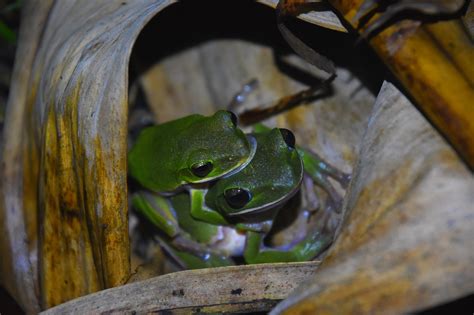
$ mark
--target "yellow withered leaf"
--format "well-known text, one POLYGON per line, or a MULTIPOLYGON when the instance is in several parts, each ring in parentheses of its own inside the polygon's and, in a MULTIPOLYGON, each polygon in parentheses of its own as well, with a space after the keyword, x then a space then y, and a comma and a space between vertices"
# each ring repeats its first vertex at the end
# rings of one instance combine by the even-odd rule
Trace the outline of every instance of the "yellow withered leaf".
POLYGON ((128 60, 133 43, 143 25, 157 12, 172 1, 108 1, 104 2, 60 1, 25 1, 19 43, 5 123, 2 177, 1 221, 2 283, 28 313, 37 313, 40 308, 47 308, 84 294, 125 283, 129 276, 128 206, 126 193, 127 79, 128 60))
POLYGON ((371 116, 367 131, 363 140, 358 162, 345 202, 346 217, 338 237, 316 274, 273 310, 271 314, 327 314, 410 313, 471 294, 474 290, 473 250, 474 198, 474 178, 455 153, 402 94, 392 84, 385 82, 381 90, 371 116))
MULTIPOLYGON (((364 1, 330 1, 331 5, 356 29, 363 33, 372 25, 380 26, 377 33, 369 41, 371 45, 416 102, 415 104, 450 142, 471 169, 474 169, 474 107, 472 103, 474 96, 474 63, 474 44, 459 18, 435 22, 423 23, 415 19, 410 20, 404 19, 391 25, 379 25, 377 21, 392 12, 374 14, 367 23, 362 26, 359 17, 364 1)), ((401 9, 411 8, 426 14, 442 14, 459 12, 465 1, 431 1, 427 0, 414 3, 407 1, 399 1, 392 5, 401 9)), ((397 9, 393 9, 394 13, 398 13, 397 9)))

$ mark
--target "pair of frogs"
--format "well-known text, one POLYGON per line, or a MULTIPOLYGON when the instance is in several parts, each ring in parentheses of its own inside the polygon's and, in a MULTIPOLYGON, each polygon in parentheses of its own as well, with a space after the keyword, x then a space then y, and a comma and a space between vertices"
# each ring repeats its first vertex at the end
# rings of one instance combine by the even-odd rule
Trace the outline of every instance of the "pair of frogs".
POLYGON ((264 244, 264 238, 271 230, 276 217, 290 199, 300 190, 303 178, 308 178, 328 193, 328 206, 334 210, 340 206, 341 198, 328 180, 328 175, 345 186, 349 176, 332 167, 310 151, 296 146, 294 134, 286 129, 275 128, 271 129, 262 125, 257 125, 252 133, 246 134, 238 127, 236 115, 229 111, 220 110, 211 116, 193 115, 143 129, 128 155, 129 175, 145 189, 134 194, 132 201, 133 206, 161 231, 161 245, 185 267, 190 269, 234 264, 233 257, 242 257, 246 263, 305 261, 315 257, 331 243, 334 234, 325 232, 323 228, 308 232, 306 236, 290 247, 269 247, 264 244))

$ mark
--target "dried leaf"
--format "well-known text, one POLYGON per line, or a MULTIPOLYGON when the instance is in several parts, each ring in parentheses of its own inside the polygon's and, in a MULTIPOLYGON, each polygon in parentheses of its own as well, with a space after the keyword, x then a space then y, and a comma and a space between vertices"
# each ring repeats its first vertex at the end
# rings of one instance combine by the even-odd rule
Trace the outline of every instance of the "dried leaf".
POLYGON ((307 262, 305 263, 253 265, 178 272, 100 292, 65 303, 41 313, 45 315, 79 313, 124 313, 133 312, 140 313, 163 312, 174 314, 206 313, 254 312, 267 310, 277 302, 285 298, 300 283, 306 278, 312 276, 318 264, 317 262, 307 262))
MULTIPOLYGON (((327 9, 322 11, 318 11, 306 12, 298 17, 310 23, 323 27, 337 31, 343 32, 347 32, 347 30, 342 24, 336 14, 329 9, 327 9)), ((259 2, 272 7, 276 8, 277 4, 280 0, 256 0, 259 2)), ((308 2, 311 4, 308 8, 313 8, 312 4, 316 2, 302 1, 295 1, 299 4, 303 4, 308 2)), ((298 7, 294 9, 299 10, 298 7)))
POLYGON ((474 41, 474 2, 472 1, 471 0, 467 8, 466 13, 463 17, 463 19, 462 17, 463 23, 467 30, 470 35, 471 40, 474 41))
POLYGON ((39 312, 37 261, 37 210, 32 208, 35 204, 30 204, 23 199, 23 195, 27 193, 23 191, 23 175, 22 158, 24 149, 23 145, 26 104, 30 77, 30 70, 34 61, 34 56, 32 52, 38 49, 42 28, 46 22, 47 13, 51 9, 52 1, 44 1, 37 5, 30 2, 25 3, 23 11, 24 21, 20 30, 20 38, 12 80, 7 108, 3 133, 2 170, 0 209, 0 232, 3 236, 0 240, 0 252, 2 253, 0 279, 2 284, 19 303, 27 313, 35 313, 39 312))
POLYGON ((278 27, 282 35, 285 39, 289 45, 295 52, 306 60, 311 64, 325 71, 331 75, 333 75, 336 71, 334 63, 330 60, 324 56, 318 53, 308 46, 291 32, 286 26, 282 20, 278 19, 278 27))
POLYGON ((421 1, 399 0, 391 2, 387 5, 379 0, 364 0, 353 19, 354 23, 358 23, 361 19, 372 11, 377 9, 383 6, 383 13, 365 29, 364 36, 366 37, 374 31, 380 28, 400 13, 404 11, 411 11, 426 15, 435 15, 452 14, 457 12, 462 8, 465 3, 465 0, 423 0, 421 1))
POLYGON ((172 1, 137 1, 133 2, 115 1, 100 2, 62 1, 26 2, 12 87, 6 120, 2 175, 3 181, 1 208, 2 249, 5 254, 2 264, 2 281, 10 292, 28 313, 36 313, 40 306, 45 308, 100 289, 123 284, 129 277, 129 251, 126 185, 127 79, 128 59, 132 45, 142 26, 158 11, 172 1))
POLYGON ((346 313, 356 314, 379 313, 408 313, 464 296, 474 291, 474 249, 473 245, 474 233, 472 227, 474 223, 474 178, 449 147, 407 100, 392 84, 385 83, 377 99, 363 143, 359 159, 345 203, 347 214, 341 233, 314 277, 295 291, 292 295, 273 310, 272 314, 303 314, 314 313, 323 314, 346 313))
MULTIPOLYGON (((388 66, 406 89, 415 100, 417 105, 430 120, 451 143, 471 169, 474 168, 474 124, 472 123, 474 115, 474 107, 471 103, 474 98, 473 78, 474 66, 470 60, 474 60, 474 45, 459 20, 442 21, 430 24, 420 25, 421 21, 403 20, 395 23, 372 38, 369 42, 381 58, 388 66)), ((358 27, 358 21, 353 21, 363 1, 330 1, 329 1, 354 27, 358 27)), ((445 9, 449 12, 459 8, 460 1, 442 1, 438 4, 446 5, 445 9)), ((376 13, 370 20, 376 21, 380 16, 376 13)), ((431 12, 427 8, 432 6, 428 6, 424 11, 431 12)), ((365 32, 363 27, 359 32, 365 32)))

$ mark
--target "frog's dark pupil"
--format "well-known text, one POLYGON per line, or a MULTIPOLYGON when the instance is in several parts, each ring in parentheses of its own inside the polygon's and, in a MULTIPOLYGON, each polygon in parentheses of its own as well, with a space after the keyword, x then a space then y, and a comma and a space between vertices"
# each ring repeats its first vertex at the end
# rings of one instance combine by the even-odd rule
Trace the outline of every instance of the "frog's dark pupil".
POLYGON ((294 148, 295 146, 295 137, 293 133, 289 130, 284 128, 280 128, 280 132, 285 142, 289 147, 294 148))
POLYGON ((237 117, 233 112, 229 111, 227 112, 230 113, 231 119, 232 122, 235 127, 237 127, 238 118, 237 117))
POLYGON ((224 195, 225 199, 231 208, 238 209, 243 207, 250 201, 252 197, 249 191, 241 188, 233 188, 225 190, 224 195))
POLYGON ((198 177, 204 177, 210 173, 212 171, 213 167, 212 163, 211 162, 207 162, 203 164, 201 163, 197 163, 191 166, 191 170, 194 175, 198 177))

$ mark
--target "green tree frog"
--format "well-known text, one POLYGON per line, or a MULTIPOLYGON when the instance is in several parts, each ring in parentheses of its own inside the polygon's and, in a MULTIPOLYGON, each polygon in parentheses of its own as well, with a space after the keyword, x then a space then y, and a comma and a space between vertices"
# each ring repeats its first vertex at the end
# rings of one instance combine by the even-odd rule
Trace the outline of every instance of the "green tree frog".
POLYGON ((210 266, 219 266, 232 264, 231 256, 243 256, 247 263, 308 260, 314 257, 332 241, 332 235, 316 231, 310 233, 296 245, 288 249, 269 248, 264 245, 263 240, 272 227, 275 217, 285 204, 300 188, 304 172, 304 160, 308 161, 319 170, 323 164, 310 158, 308 154, 303 158, 295 146, 295 139, 291 131, 284 129, 260 127, 251 135, 257 142, 256 151, 251 161, 237 172, 232 172, 226 176, 222 176, 208 185, 191 188, 188 193, 183 193, 167 198, 148 191, 138 192, 133 198, 133 205, 164 233, 167 241, 163 246, 168 247, 168 251, 179 258, 189 268, 198 268, 210 266))

